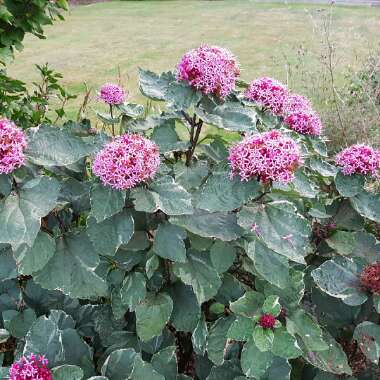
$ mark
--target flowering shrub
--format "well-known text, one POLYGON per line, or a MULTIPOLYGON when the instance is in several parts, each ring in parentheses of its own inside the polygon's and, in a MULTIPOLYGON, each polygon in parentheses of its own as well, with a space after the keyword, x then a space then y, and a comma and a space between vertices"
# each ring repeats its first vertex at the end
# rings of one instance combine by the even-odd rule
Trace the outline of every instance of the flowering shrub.
POLYGON ((316 136, 320 135, 323 127, 320 119, 316 113, 312 111, 310 112, 300 111, 291 113, 285 117, 284 122, 290 128, 299 133, 307 135, 316 136))
MULTIPOLYGON (((109 108, 114 114, 97 114, 104 125, 97 131, 86 122, 68 123, 61 127, 45 124, 26 130, 26 142, 20 138, 13 144, 13 124, 2 122, 9 130, 3 138, 1 154, 5 157, 16 146, 24 156, 23 162, 0 174, 0 347, 1 377, 15 379, 89 379, 94 380, 155 379, 199 379, 314 380, 342 378, 378 379, 380 298, 379 291, 379 249, 380 198, 372 176, 378 169, 377 150, 363 147, 343 161, 329 157, 323 133, 308 133, 285 122, 286 117, 311 110, 310 103, 272 80, 259 81, 246 92, 236 88, 231 94, 232 78, 215 67, 213 58, 210 73, 218 72, 216 86, 203 89, 169 71, 160 75, 140 69, 140 88, 143 95, 162 104, 163 112, 147 114, 143 106, 126 101, 109 108), (215 130, 230 131, 236 142, 227 144, 215 130), (247 94, 257 91, 253 101, 247 101, 247 94), (207 124, 216 127, 203 133, 207 124)), ((198 62, 197 52, 214 50, 204 47, 192 52, 190 62, 198 62)))

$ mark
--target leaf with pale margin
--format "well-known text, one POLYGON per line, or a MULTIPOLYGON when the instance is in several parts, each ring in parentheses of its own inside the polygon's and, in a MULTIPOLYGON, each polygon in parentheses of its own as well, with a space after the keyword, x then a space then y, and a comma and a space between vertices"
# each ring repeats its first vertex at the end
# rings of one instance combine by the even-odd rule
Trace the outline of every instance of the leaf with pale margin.
POLYGON ((279 356, 286 359, 294 359, 302 355, 302 352, 295 337, 288 333, 285 328, 279 328, 274 330, 274 339, 273 344, 271 350, 274 355, 279 356))
POLYGON ((153 369, 160 374, 164 376, 165 380, 176 380, 177 372, 177 363, 176 350, 176 346, 170 346, 161 350, 153 355, 151 362, 153 369))
POLYGON ((158 229, 157 229, 153 245, 153 249, 155 253, 159 256, 163 258, 182 263, 186 262, 186 249, 185 245, 184 240, 187 236, 186 232, 180 227, 171 224, 167 222, 159 225, 158 229))
POLYGON ((372 363, 378 364, 380 355, 380 326, 374 323, 367 321, 365 321, 356 326, 354 333, 353 339, 357 341, 361 350, 372 363))
POLYGON ((144 301, 137 305, 135 309, 136 319, 136 329, 138 335, 142 341, 147 341, 161 334, 162 330, 167 322, 169 321, 173 308, 173 302, 169 295, 162 293, 155 295, 153 293, 149 293, 144 301))
POLYGON ((255 291, 248 291, 236 301, 230 304, 230 308, 234 313, 249 317, 257 316, 261 311, 264 302, 264 298, 263 294, 255 291))
POLYGON ((211 327, 207 339, 207 351, 208 357, 214 364, 219 365, 223 364, 224 356, 224 351, 227 339, 228 331, 230 327, 234 320, 233 316, 219 318, 211 327))
POLYGON ((198 91, 184 82, 175 82, 170 82, 166 93, 166 97, 169 107, 179 110, 185 110, 196 105, 202 98, 202 92, 198 91))
POLYGON ((139 69, 139 88, 143 95, 151 99, 156 100, 165 100, 168 89, 170 83, 175 81, 174 73, 168 72, 162 73, 160 76, 148 70, 139 69))
POLYGON ((129 380, 165 380, 164 376, 160 374, 152 367, 151 363, 142 360, 141 356, 136 356, 134 360, 134 363, 132 372, 129 378, 129 380))
POLYGON ((313 270, 311 274, 315 282, 320 289, 331 296, 341 299, 346 305, 355 306, 363 304, 367 300, 367 296, 361 288, 360 281, 360 274, 364 266, 361 262, 349 258, 341 257, 336 257, 327 261, 326 261, 319 267, 317 269, 313 270))
POLYGON ((210 256, 212 264, 219 274, 221 274, 225 272, 231 267, 235 260, 236 256, 236 249, 231 244, 218 240, 211 246, 210 252, 210 256))
POLYGON ((60 184, 56 179, 43 176, 37 177, 24 184, 21 188, 18 193, 11 193, 4 201, 0 203, 0 224, 2 227, 0 230, 0 243, 6 243, 11 244, 14 251, 24 243, 31 248, 40 228, 41 218, 48 214, 56 205, 57 200, 60 188, 60 184))
POLYGON ((123 380, 127 379, 132 372, 135 358, 139 355, 131 347, 126 349, 119 349, 114 351, 108 356, 103 365, 101 369, 101 374, 106 377, 113 380, 123 380))
POLYGON ((207 180, 195 194, 196 203, 196 207, 211 212, 218 212, 231 211, 240 207, 260 194, 261 187, 258 181, 242 181, 236 177, 231 180, 229 172, 217 172, 210 176, 207 180))
POLYGON ((63 366, 59 366, 52 369, 52 372, 54 380, 82 380, 84 375, 83 371, 80 367, 73 365, 61 365, 63 366))
POLYGON ((264 205, 260 204, 251 206, 245 206, 238 214, 238 224, 244 228, 250 229, 255 225, 257 237, 265 243, 269 248, 293 261, 304 264, 304 257, 311 252, 310 240, 311 230, 309 224, 305 218, 298 214, 293 204, 286 201, 275 201, 264 205))
POLYGON ((120 212, 124 208, 126 194, 125 191, 116 190, 105 186, 99 183, 94 183, 91 188, 90 194, 91 210, 90 215, 96 218, 97 222, 101 222, 106 219, 120 212))
POLYGON ((99 258, 86 234, 82 233, 78 234, 71 233, 59 238, 56 242, 56 251, 54 255, 47 264, 41 271, 37 272, 34 278, 35 282, 39 284, 46 289, 53 290, 59 290, 71 297, 84 298, 92 298, 107 295, 107 286, 103 279, 96 274, 95 270, 99 262, 99 258))
POLYGON ((137 305, 145 298, 146 294, 146 282, 145 278, 143 274, 138 272, 132 272, 127 275, 123 282, 122 289, 121 287, 120 293, 123 304, 128 306, 133 311, 137 305))
POLYGON ((124 211, 96 224, 95 218, 90 217, 87 221, 87 234, 97 253, 104 255, 114 256, 118 249, 123 245, 127 245, 134 233, 134 221, 130 211, 124 211))
POLYGON ((345 175, 340 172, 338 172, 335 179, 335 183, 337 191, 344 197, 351 197, 355 196, 360 193, 363 189, 364 183, 364 176, 356 174, 354 175, 345 175))
POLYGON ((151 139, 153 141, 159 146, 159 150, 161 154, 166 153, 178 151, 184 151, 188 149, 189 143, 185 141, 181 141, 175 129, 175 119, 168 119, 163 121, 155 127, 152 134, 151 139))
POLYGON ((25 152, 27 158, 35 164, 48 167, 55 166, 67 166, 75 163, 81 159, 93 153, 97 149, 96 145, 86 142, 82 139, 72 134, 66 130, 46 125, 41 125, 43 126, 27 129, 28 139, 28 146, 25 152))
POLYGON ((230 241, 235 240, 241 236, 244 232, 238 225, 236 221, 236 215, 218 212, 213 214, 203 210, 195 210, 192 215, 175 216, 169 219, 171 223, 178 225, 197 235, 204 237, 217 238, 223 241, 230 241))
POLYGON ((354 209, 362 216, 375 222, 380 223, 380 195, 366 192, 367 191, 362 191, 354 197, 350 198, 350 201, 354 209))
POLYGON ((210 257, 208 253, 196 251, 197 250, 189 250, 187 254, 187 263, 173 263, 173 273, 177 276, 187 285, 191 285, 198 300, 199 304, 201 304, 216 295, 221 284, 221 280, 218 273, 212 265, 210 257))
POLYGON ((203 315, 203 313, 201 317, 199 320, 197 325, 192 334, 192 338, 191 338, 194 351, 200 355, 204 355, 206 348, 207 343, 208 331, 207 324, 203 315))

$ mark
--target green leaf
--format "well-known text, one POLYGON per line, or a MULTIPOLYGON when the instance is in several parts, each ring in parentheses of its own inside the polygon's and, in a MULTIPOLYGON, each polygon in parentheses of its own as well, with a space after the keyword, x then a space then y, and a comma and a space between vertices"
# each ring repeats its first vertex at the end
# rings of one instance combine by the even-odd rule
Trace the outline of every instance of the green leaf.
POLYGON ((312 158, 309 163, 309 166, 323 177, 333 177, 337 174, 338 170, 336 167, 328 163, 327 162, 317 158, 312 158))
POLYGON ((375 295, 374 294, 373 299, 374 306, 377 312, 380 313, 380 295, 375 295))
POLYGON ((0 174, 0 195, 7 197, 11 192, 12 188, 12 184, 10 176, 5 174, 0 174))
POLYGON ((375 236, 367 232, 363 231, 359 231, 354 233, 355 240, 354 244, 354 248, 352 252, 352 256, 359 257, 363 259, 368 263, 372 263, 380 260, 380 241, 376 240, 375 236))
POLYGON ((335 179, 335 183, 337 191, 344 197, 353 197, 360 193, 363 189, 364 183, 364 176, 360 175, 348 175, 350 176, 345 175, 340 172, 338 172, 335 179))
POLYGON ((56 205, 57 198, 59 193, 60 185, 56 179, 43 176, 35 178, 24 184, 18 193, 11 193, 4 201, 0 203, 0 224, 2 227, 0 230, 0 243, 6 243, 11 244, 14 251, 24 243, 31 248, 40 228, 41 218, 48 214, 56 205))
POLYGON ((241 363, 242 369, 246 376, 255 378, 259 379, 262 378, 270 367, 274 359, 273 354, 269 351, 263 352, 258 349, 252 338, 245 344, 241 354, 241 363))
POLYGON ((39 231, 35 241, 31 248, 26 245, 23 245, 14 252, 14 256, 16 260, 19 273, 25 275, 31 275, 36 272, 42 269, 48 262, 53 256, 56 249, 56 244, 54 239, 48 234, 44 232, 39 231))
POLYGON ((28 159, 35 164, 49 167, 54 166, 67 166, 76 163, 81 159, 91 154, 96 150, 96 146, 86 142, 82 139, 75 136, 66 130, 46 125, 35 128, 31 128, 27 130, 28 136, 28 145, 25 152, 28 159))
POLYGON ((349 306, 354 306, 363 304, 367 299, 367 295, 362 291, 359 280, 360 274, 363 268, 363 264, 352 259, 343 257, 336 257, 331 260, 326 261, 318 268, 312 271, 312 276, 315 282, 321 290, 332 296, 340 299, 349 306))
POLYGON ((259 315, 261 311, 264 301, 264 297, 261 293, 254 291, 247 291, 243 296, 236 301, 231 303, 230 308, 234 313, 242 315, 248 317, 253 317, 259 315))
POLYGON ((95 111, 96 114, 100 121, 106 125, 108 125, 119 124, 121 120, 120 121, 120 116, 118 116, 114 117, 110 115, 112 114, 95 111))
POLYGON ((103 365, 101 369, 101 374, 106 377, 113 380, 123 380, 127 379, 132 372, 134 364, 134 361, 138 354, 131 348, 125 349, 119 349, 114 351, 108 356, 103 365))
POLYGON ((211 361, 217 365, 223 364, 225 344, 226 345, 228 331, 231 325, 235 318, 231 317, 224 317, 220 318, 214 323, 210 329, 207 339, 207 349, 208 357, 211 361))
POLYGON ((160 224, 157 230, 154 241, 153 248, 157 255, 163 258, 182 263, 186 262, 186 249, 185 245, 184 240, 187 236, 186 232, 181 228, 166 222, 167 223, 160 224))
POLYGON ((6 248, 0 248, 0 260, 1 264, 0 269, 0 281, 16 278, 18 276, 17 265, 16 267, 16 262, 12 254, 12 250, 6 246, 6 248))
POLYGON ((257 237, 263 241, 269 248, 293 261, 304 264, 304 256, 311 252, 310 241, 311 230, 308 221, 299 214, 292 203, 285 201, 277 201, 261 205, 255 205, 248 207, 244 207, 238 214, 238 224, 245 228, 250 229, 255 225, 257 237))
POLYGON ((327 244, 338 253, 342 255, 348 255, 352 254, 352 253, 355 248, 355 234, 351 232, 341 231, 336 231, 327 239, 326 240, 327 244))
POLYGON ((375 222, 380 223, 380 198, 379 194, 375 194, 369 193, 365 191, 362 191, 354 197, 350 198, 350 201, 354 209, 362 216, 375 222))
POLYGON ((128 274, 124 280, 120 293, 123 304, 128 306, 133 311, 139 303, 145 298, 146 294, 146 282, 145 278, 143 274, 139 272, 133 272, 128 274))
POLYGON ((15 337, 20 339, 24 337, 36 319, 36 313, 31 309, 26 309, 25 311, 19 312, 15 310, 8 310, 3 312, 2 315, 4 323, 4 327, 9 331, 11 335, 15 337))
POLYGON ((169 346, 154 354, 151 361, 152 366, 155 371, 164 376, 165 380, 176 380, 177 373, 177 369, 176 346, 169 346))
POLYGON ((9 332, 5 329, 1 328, 0 331, 0 344, 3 343, 5 343, 9 338, 11 336, 9 332))
POLYGON ((151 213, 160 210, 169 215, 181 215, 190 214, 194 211, 191 202, 191 195, 181 186, 175 183, 173 178, 166 176, 157 180, 151 185, 149 189, 136 188, 131 192, 131 196, 134 200, 135 207, 137 211, 142 211, 151 213))
POLYGON ((231 339, 242 341, 246 341, 250 340, 253 336, 254 326, 255 328, 254 321, 250 318, 244 316, 238 315, 237 314, 236 318, 229 328, 227 335, 228 338, 231 339))
POLYGON ((154 380, 165 380, 165 377, 160 374, 153 369, 152 365, 148 362, 143 361, 140 356, 136 356, 134 360, 134 364, 132 372, 129 378, 131 380, 145 380, 149 379, 154 380))
POLYGON ((123 209, 125 201, 126 193, 123 191, 116 190, 105 186, 99 183, 94 183, 91 188, 90 198, 91 204, 91 210, 90 215, 94 217, 98 221, 96 222, 101 222, 106 219, 118 213, 123 209))
POLYGON ((356 326, 354 333, 353 339, 357 341, 361 350, 366 356, 369 360, 377 365, 379 364, 380 350, 380 326, 374 323, 367 321, 365 321, 356 326))
POLYGON ((176 282, 173 286, 168 289, 167 290, 171 297, 173 301, 173 310, 171 316, 171 322, 178 331, 192 332, 196 327, 199 320, 201 316, 201 311, 200 306, 194 293, 191 287, 184 284, 180 282, 176 282))
POLYGON ((177 216, 170 218, 170 222, 183 227, 194 234, 204 237, 217 238, 223 241, 228 241, 235 240, 243 234, 243 230, 236 224, 236 215, 232 214, 218 213, 210 213, 206 211, 199 210, 195 210, 192 215, 177 216))
POLYGON ((274 332, 270 329, 265 329, 260 326, 256 326, 253 332, 253 338, 254 342, 259 350, 263 352, 268 351, 270 350, 273 344, 274 336, 274 332))
POLYGON ((243 106, 239 103, 225 102, 224 104, 216 106, 210 103, 208 104, 204 103, 195 109, 195 114, 207 123, 226 130, 238 132, 252 132, 256 131, 256 114, 254 110, 243 106))
POLYGON ((247 253, 248 257, 253 261, 255 269, 262 278, 274 285, 281 288, 285 288, 289 283, 289 266, 288 259, 270 249, 259 240, 256 240, 249 243, 247 253))
POLYGON ((80 367, 73 365, 61 365, 63 366, 59 366, 52 369, 52 375, 53 373, 54 380, 68 380, 66 379, 75 380, 82 380, 84 375, 83 371, 80 367))
MULTIPOLYGON (((231 359, 233 360, 225 360, 220 366, 216 366, 212 367, 209 375, 206 380, 229 380, 233 379, 236 380, 240 378, 239 375, 242 375, 240 364, 239 360, 235 359, 231 359)), ((244 379, 246 379, 245 376, 244 379)))
POLYGON ((140 90, 144 96, 154 100, 165 100, 167 91, 170 83, 175 81, 174 75, 170 72, 166 72, 160 75, 158 75, 152 72, 147 70, 139 69, 139 84, 140 90))
POLYGON ((187 150, 190 145, 189 142, 181 141, 175 129, 175 119, 164 119, 159 125, 155 127, 151 137, 151 140, 155 142, 159 146, 160 154, 178 151, 183 151, 187 150))
POLYGON ((128 244, 132 237, 134 232, 134 221, 130 212, 128 211, 124 211, 96 224, 95 218, 90 217, 87 221, 87 234, 97 253, 104 255, 114 256, 120 246, 128 244))
POLYGON ((260 193, 261 185, 256 181, 242 181, 238 178, 231 179, 228 172, 217 172, 208 178, 204 185, 195 193, 196 200, 196 207, 211 212, 218 212, 231 211, 240 207, 250 200, 257 197, 260 193))
POLYGON ((221 285, 221 280, 217 272, 213 267, 208 253, 196 251, 197 250, 189 250, 187 255, 188 261, 185 263, 173 263, 173 273, 177 276, 186 284, 192 286, 199 303, 200 304, 210 299, 217 294, 218 290, 221 285))
POLYGON ((265 300, 262 309, 263 313, 268 313, 273 315, 276 317, 280 314, 281 310, 281 306, 279 301, 279 297, 275 295, 270 295, 272 296, 268 296, 265 300))
POLYGON ((329 349, 328 344, 324 341, 323 337, 323 333, 321 329, 317 323, 313 320, 311 316, 307 314, 304 310, 300 309, 293 314, 287 318, 287 329, 290 334, 294 336, 296 335, 299 336, 308 351, 323 351, 329 349))
POLYGON ((279 328, 274 330, 274 338, 273 345, 271 349, 272 353, 277 356, 287 359, 293 359, 298 357, 302 355, 302 352, 295 337, 288 333, 285 328, 279 328))
POLYGON ((173 301, 166 293, 160 293, 156 295, 149 293, 145 300, 136 306, 135 310, 136 316, 136 325, 137 333, 141 340, 147 341, 156 336, 160 335, 165 325, 169 320, 173 309, 173 301))
POLYGON ((206 161, 196 161, 190 166, 185 165, 185 163, 179 160, 174 166, 174 170, 175 178, 177 183, 182 186, 188 191, 198 188, 202 183, 204 179, 209 173, 208 164, 206 161))
POLYGON ((219 274, 226 272, 231 266, 235 260, 236 256, 236 249, 228 243, 221 241, 217 240, 213 245, 210 250, 210 256, 212 264, 219 274))
POLYGON ((166 94, 166 98, 168 102, 169 107, 172 107, 177 110, 185 110, 196 105, 202 98, 202 92, 198 91, 184 82, 178 82, 174 81, 169 84, 166 94))
POLYGON ((204 355, 206 349, 208 333, 207 324, 203 315, 203 313, 201 317, 199 320, 197 325, 192 334, 192 344, 195 352, 199 354, 200 355, 204 355))
POLYGON ((124 103, 122 104, 116 105, 116 107, 122 114, 132 118, 137 118, 143 116, 144 112, 144 106, 140 104, 130 103, 124 103))
POLYGON ((58 289, 64 293, 71 297, 84 298, 89 298, 103 296, 107 295, 107 286, 103 279, 96 274, 95 270, 99 262, 99 258, 86 234, 82 233, 76 234, 70 233, 58 239, 56 243, 56 251, 54 255, 43 269, 35 275, 34 280, 39 284, 46 289, 53 290, 58 289))

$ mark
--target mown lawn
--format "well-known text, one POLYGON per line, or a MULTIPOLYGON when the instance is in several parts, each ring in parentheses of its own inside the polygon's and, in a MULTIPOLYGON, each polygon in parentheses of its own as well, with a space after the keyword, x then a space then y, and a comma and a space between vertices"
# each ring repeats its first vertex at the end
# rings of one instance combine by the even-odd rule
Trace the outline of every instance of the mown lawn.
MULTIPOLYGON (((48 62, 64 75, 64 82, 74 93, 82 93, 84 82, 95 89, 105 81, 116 81, 119 66, 125 85, 134 101, 140 101, 137 82, 137 70, 139 66, 156 71, 161 71, 174 68, 179 58, 185 51, 202 43, 216 44, 230 48, 239 58, 242 69, 242 78, 247 80, 266 74, 287 81, 287 63, 295 63, 299 51, 320 51, 319 21, 325 12, 322 5, 293 5, 262 3, 246 0, 226 1, 164 1, 122 2, 118 1, 73 7, 64 21, 47 28, 47 40, 42 40, 32 37, 26 38, 24 51, 20 53, 9 69, 10 74, 27 82, 37 79, 32 64, 48 62)), ((337 71, 348 65, 357 65, 361 58, 378 44, 380 27, 380 8, 352 7, 334 7, 332 40, 338 49, 337 71)), ((72 116, 82 99, 72 102, 70 109, 72 116)), ((306 65, 313 71, 316 62, 307 58, 306 65)), ((300 84, 294 75, 290 85, 296 89, 300 84)))

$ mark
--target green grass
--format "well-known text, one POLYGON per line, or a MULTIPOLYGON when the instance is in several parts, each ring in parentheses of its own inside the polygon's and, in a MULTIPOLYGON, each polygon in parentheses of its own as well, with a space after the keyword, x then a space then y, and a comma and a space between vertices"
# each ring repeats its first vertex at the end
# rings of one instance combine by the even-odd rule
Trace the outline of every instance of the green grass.
MULTIPOLYGON (((216 44, 227 47, 238 56, 241 66, 243 79, 250 80, 261 75, 270 75, 286 82, 286 57, 291 63, 295 61, 299 47, 318 53, 320 46, 320 37, 313 28, 314 22, 322 16, 321 5, 293 5, 258 3, 248 0, 214 1, 190 1, 159 1, 98 3, 88 6, 73 7, 64 22, 59 22, 46 29, 47 39, 43 41, 33 37, 26 38, 24 49, 9 68, 10 74, 29 83, 37 78, 32 64, 47 62, 64 75, 64 82, 72 92, 79 93, 83 92, 83 81, 96 90, 105 81, 117 81, 118 65, 132 101, 141 101, 137 81, 137 70, 138 66, 158 72, 174 68, 181 55, 187 50, 203 43, 216 44)), ((352 7, 335 7, 332 39, 338 48, 339 60, 337 68, 338 72, 348 65, 355 65, 378 41, 380 26, 380 8, 352 7)), ((82 101, 81 96, 70 104, 71 115, 82 101)), ((310 59, 307 63, 312 71, 315 63, 310 59)), ((295 81, 291 86, 296 88, 300 84, 295 81)))

